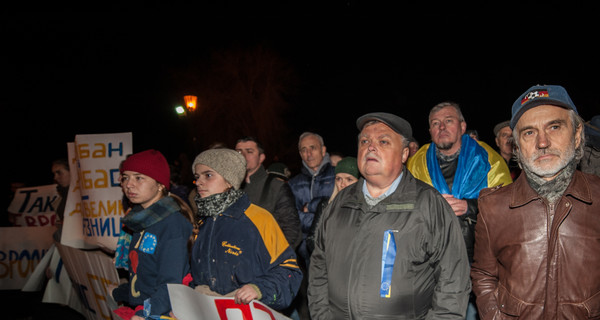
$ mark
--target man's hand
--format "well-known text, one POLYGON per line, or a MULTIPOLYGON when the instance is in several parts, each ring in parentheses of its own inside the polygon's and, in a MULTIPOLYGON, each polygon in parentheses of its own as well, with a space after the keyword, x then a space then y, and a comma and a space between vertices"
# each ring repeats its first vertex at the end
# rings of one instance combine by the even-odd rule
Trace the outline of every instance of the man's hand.
POLYGON ((251 302, 253 300, 258 298, 259 294, 252 285, 246 284, 236 291, 236 293, 234 297, 235 299, 235 303, 240 304, 247 304, 251 302))
POLYGON ((448 203, 449 203, 456 215, 456 216, 460 216, 465 214, 466 213, 468 209, 468 205, 466 200, 458 199, 453 196, 454 195, 446 194, 442 194, 442 195, 448 203))

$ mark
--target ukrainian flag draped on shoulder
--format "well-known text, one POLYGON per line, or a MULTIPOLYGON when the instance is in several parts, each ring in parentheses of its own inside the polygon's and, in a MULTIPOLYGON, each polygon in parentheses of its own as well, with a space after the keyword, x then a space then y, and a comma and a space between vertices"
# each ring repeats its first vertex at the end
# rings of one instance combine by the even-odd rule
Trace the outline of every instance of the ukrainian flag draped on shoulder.
POLYGON ((452 190, 450 190, 441 171, 436 154, 436 145, 432 143, 424 146, 409 160, 407 167, 415 177, 435 187, 440 193, 447 194, 452 194, 455 198, 462 199, 472 199, 477 198, 481 189, 502 184, 506 185, 512 183, 509 171, 504 160, 493 149, 483 142, 478 142, 471 138, 467 135, 463 135, 461 148, 453 184, 452 190))

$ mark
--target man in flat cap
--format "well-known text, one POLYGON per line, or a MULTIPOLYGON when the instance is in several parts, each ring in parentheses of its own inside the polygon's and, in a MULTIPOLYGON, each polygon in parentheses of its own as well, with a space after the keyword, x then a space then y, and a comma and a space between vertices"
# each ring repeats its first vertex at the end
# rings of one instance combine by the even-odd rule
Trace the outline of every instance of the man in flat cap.
POLYGON ((447 201, 432 187, 414 178, 404 166, 409 154, 408 137, 413 136, 410 124, 396 115, 380 112, 363 115, 356 121, 359 130, 357 162, 362 178, 356 183, 343 189, 328 206, 316 231, 315 248, 311 257, 309 276, 309 306, 312 319, 363 319, 367 318, 438 319, 464 319, 470 289, 469 266, 465 246, 457 220, 447 201))
POLYGON ((506 120, 497 124, 493 130, 495 138, 495 142, 498 148, 498 152, 506 162, 508 167, 513 181, 517 178, 521 171, 517 161, 513 156, 513 147, 512 130, 510 127, 510 120, 506 120))
POLYGON ((517 158, 522 168, 522 173, 512 185, 482 190, 479 198, 480 218, 476 228, 475 255, 472 267, 473 291, 477 296, 477 304, 481 319, 590 319, 600 317, 600 178, 576 170, 584 146, 583 122, 565 89, 561 85, 532 86, 513 103, 510 126, 513 132, 517 158))

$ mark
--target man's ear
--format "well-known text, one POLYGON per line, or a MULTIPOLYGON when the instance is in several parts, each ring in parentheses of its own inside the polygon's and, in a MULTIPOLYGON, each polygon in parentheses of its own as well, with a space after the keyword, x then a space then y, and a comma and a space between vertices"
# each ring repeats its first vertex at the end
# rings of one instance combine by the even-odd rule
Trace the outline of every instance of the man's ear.
POLYGON ((266 158, 265 154, 263 153, 262 152, 259 156, 259 164, 262 164, 266 158))
POLYGON ((464 134, 465 134, 467 126, 466 121, 462 121, 461 124, 461 135, 464 134))

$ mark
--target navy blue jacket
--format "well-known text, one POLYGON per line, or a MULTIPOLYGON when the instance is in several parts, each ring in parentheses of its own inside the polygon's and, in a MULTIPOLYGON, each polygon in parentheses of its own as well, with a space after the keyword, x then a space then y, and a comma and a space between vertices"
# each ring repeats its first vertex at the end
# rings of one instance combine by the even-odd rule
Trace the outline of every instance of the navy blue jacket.
POLYGON ((335 183, 335 168, 328 161, 319 168, 317 175, 312 175, 308 169, 304 166, 301 168, 301 172, 297 175, 290 179, 288 183, 294 194, 296 203, 296 207, 301 221, 302 229, 305 238, 312 225, 314 215, 321 200, 330 197, 333 191, 335 183), (308 204, 308 212, 304 212, 303 209, 306 204, 308 204))
MULTIPOLYGON (((160 207, 164 210, 172 210, 167 217, 139 232, 133 233, 129 254, 129 282, 121 285, 111 293, 116 301, 124 301, 133 307, 144 305, 145 299, 150 299, 151 309, 151 315, 167 315, 171 309, 167 286, 167 282, 181 284, 184 276, 190 272, 188 248, 187 243, 193 231, 193 226, 179 211, 173 210, 175 205, 173 198, 165 197, 145 210, 152 210, 160 207)), ((139 310, 136 315, 143 316, 143 310, 139 310)), ((140 206, 133 208, 139 210, 140 206)))
POLYGON ((280 310, 289 306, 297 293, 302 279, 302 273, 298 266, 294 250, 290 247, 277 222, 269 212, 262 208, 250 203, 248 196, 244 195, 218 216, 206 218, 199 228, 199 232, 192 251, 192 272, 193 280, 189 286, 208 285, 212 291, 225 295, 247 284, 252 284, 258 287, 262 296, 260 301, 266 304, 273 309, 280 310))

